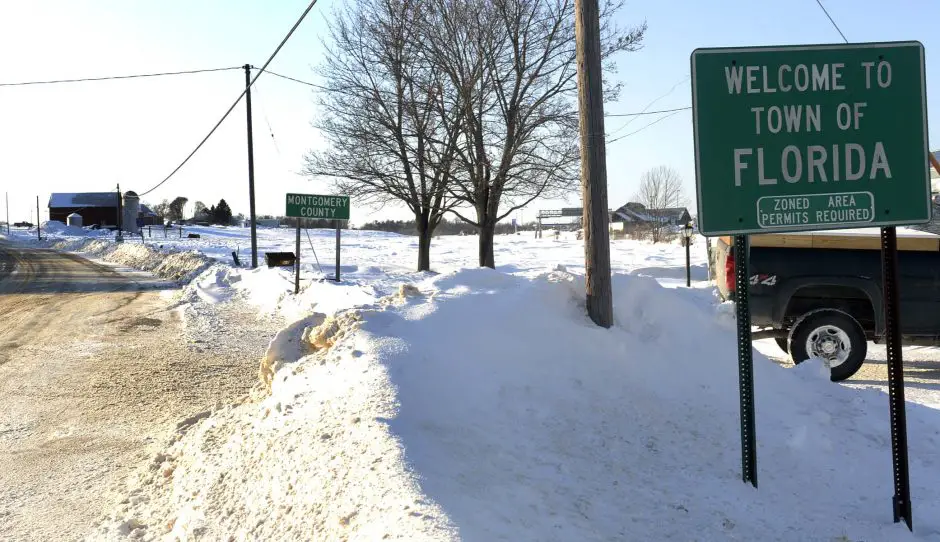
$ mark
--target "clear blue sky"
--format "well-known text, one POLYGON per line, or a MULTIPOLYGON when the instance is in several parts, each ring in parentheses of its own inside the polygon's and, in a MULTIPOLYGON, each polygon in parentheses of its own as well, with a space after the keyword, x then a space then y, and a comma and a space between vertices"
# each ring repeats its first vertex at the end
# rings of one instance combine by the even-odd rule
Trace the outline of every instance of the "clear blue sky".
MULTIPOLYGON (((10 193, 12 219, 28 219, 38 194, 43 207, 50 191, 109 191, 119 181, 123 189, 146 190, 167 175, 206 133, 242 90, 243 71, 168 78, 0 89, 0 187, 10 193)), ((128 2, 124 0, 4 0, 0 7, 0 46, 5 62, 0 82, 65 78, 262 64, 304 8, 308 0, 165 0, 158 2, 128 2)), ((729 0, 701 1, 629 0, 618 18, 623 26, 646 20, 650 27, 642 50, 619 57, 617 78, 626 84, 619 102, 606 104, 608 114, 639 111, 658 98, 650 110, 690 105, 689 54, 696 47, 840 42, 840 38, 814 0, 729 0)), ((296 175, 305 151, 321 143, 310 123, 316 111, 311 88, 263 75, 253 99, 258 212, 282 213, 285 191, 319 192, 329 188, 296 175)), ((890 5, 872 0, 823 0, 825 5, 850 41, 919 40, 926 46, 928 105, 938 103, 940 74, 940 2, 900 0, 890 5)), ((686 110, 608 146, 608 177, 611 208, 630 200, 644 171, 664 163, 680 171, 693 208, 694 178, 691 114, 686 110)), ((148 202, 181 195, 210 204, 224 196, 236 212, 248 212, 244 108, 239 107, 195 158, 168 183, 144 199, 148 202)), ((311 67, 321 60, 325 19, 341 0, 321 0, 270 68, 277 72, 312 81, 311 67)), ((641 128, 660 117, 646 115, 635 120, 607 118, 607 130, 613 139, 641 128)), ((521 216, 528 221, 538 208, 550 208, 562 202, 537 202, 521 216)), ((931 109, 931 140, 935 142, 940 120, 931 109)), ((353 208, 353 222, 367 221, 369 210, 353 208)), ((407 217, 403 211, 387 208, 373 215, 407 217)))

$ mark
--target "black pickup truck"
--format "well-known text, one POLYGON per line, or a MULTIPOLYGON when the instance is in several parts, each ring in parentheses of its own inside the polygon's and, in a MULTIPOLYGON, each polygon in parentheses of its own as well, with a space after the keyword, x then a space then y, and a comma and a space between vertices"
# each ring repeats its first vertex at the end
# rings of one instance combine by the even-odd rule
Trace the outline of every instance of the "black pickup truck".
MULTIPOLYGON (((813 357, 828 361, 832 381, 844 380, 856 373, 866 359, 868 341, 881 342, 885 335, 880 244, 878 229, 837 232, 819 232, 753 235, 749 254, 750 306, 755 339, 772 337, 796 364, 813 357)), ((940 236, 926 233, 898 230, 900 310, 902 341, 905 345, 940 346, 940 236)), ((731 237, 722 237, 712 241, 709 259, 722 299, 734 300, 734 259, 731 237)))

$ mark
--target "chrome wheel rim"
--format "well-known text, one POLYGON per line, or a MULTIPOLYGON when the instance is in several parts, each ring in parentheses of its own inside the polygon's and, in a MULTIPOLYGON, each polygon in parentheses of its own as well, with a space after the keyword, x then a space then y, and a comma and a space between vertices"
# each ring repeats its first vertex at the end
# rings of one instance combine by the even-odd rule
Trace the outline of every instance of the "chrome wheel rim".
POLYGON ((806 342, 806 350, 810 357, 822 359, 830 368, 837 367, 846 361, 851 352, 852 344, 847 333, 840 328, 830 325, 816 327, 808 336, 806 342))

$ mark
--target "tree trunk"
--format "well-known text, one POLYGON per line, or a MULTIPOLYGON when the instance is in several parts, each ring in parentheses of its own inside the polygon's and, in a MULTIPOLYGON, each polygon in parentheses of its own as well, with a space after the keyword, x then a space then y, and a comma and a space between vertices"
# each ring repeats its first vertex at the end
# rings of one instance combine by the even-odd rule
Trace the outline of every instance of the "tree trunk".
POLYGON ((495 269, 494 244, 495 226, 495 222, 488 218, 480 221, 479 236, 479 265, 482 267, 487 267, 495 269))
POLYGON ((418 262, 417 271, 430 271, 430 252, 431 240, 433 231, 430 227, 428 217, 420 215, 416 217, 416 224, 418 232, 419 241, 418 262))

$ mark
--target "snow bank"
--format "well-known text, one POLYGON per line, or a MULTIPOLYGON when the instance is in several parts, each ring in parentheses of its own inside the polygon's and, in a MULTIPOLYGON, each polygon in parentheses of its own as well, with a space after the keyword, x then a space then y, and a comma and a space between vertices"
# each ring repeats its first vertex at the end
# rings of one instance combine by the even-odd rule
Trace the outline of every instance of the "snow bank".
POLYGON ((109 239, 99 239, 78 237, 55 240, 49 243, 48 247, 57 250, 76 252, 95 258, 145 271, 149 271, 160 277, 185 283, 190 281, 213 264, 213 260, 196 251, 182 252, 171 249, 164 250, 152 244, 130 243, 131 242, 117 243, 109 239))
POLYGON ((760 491, 741 483, 735 339, 724 313, 695 290, 664 290, 652 277, 615 276, 615 327, 599 330, 583 315, 583 277, 560 271, 527 278, 475 268, 430 278, 367 306, 294 327, 274 349, 283 362, 272 365, 270 397, 220 411, 184 430, 131 486, 125 505, 99 527, 95 539, 119 539, 128 533, 147 539, 457 540, 940 540, 940 411, 912 404, 908 411, 915 535, 892 523, 889 502, 893 493, 886 397, 880 393, 832 385, 811 363, 789 371, 756 354, 755 380, 760 491))
MULTIPOLYGON (((415 269, 418 237, 383 232, 348 230, 342 233, 342 277, 361 284, 384 280, 383 275, 412 275, 415 269)), ((495 260, 500 271, 535 276, 561 263, 574 272, 583 272, 584 246, 574 232, 563 232, 559 240, 550 235, 536 240, 533 232, 524 232, 519 235, 500 235, 495 238, 495 260)), ((184 232, 200 234, 200 238, 180 238, 176 230, 169 231, 165 239, 162 228, 154 228, 146 244, 180 252, 196 251, 222 264, 232 265, 232 252, 238 253, 244 266, 250 261, 250 229, 237 227, 188 226, 184 232)), ((628 273, 640 270, 667 285, 684 285, 685 253, 674 244, 657 244, 625 239, 611 242, 611 264, 614 272, 628 273)), ((311 228, 302 235, 301 253, 303 281, 332 274, 335 251, 335 230, 311 228)), ((431 262, 434 272, 446 273, 477 264, 477 236, 441 236, 434 239, 431 250, 431 262)), ((259 263, 263 264, 265 252, 295 251, 295 230, 288 228, 258 228, 259 263)), ((698 237, 692 247, 693 281, 705 280, 705 243, 698 237)), ((113 232, 92 231, 75 236, 44 232, 44 236, 58 241, 103 236, 113 239, 113 232)), ((17 242, 35 244, 35 232, 14 231, 12 236, 17 242)), ((270 290, 258 296, 271 311, 277 309, 278 301, 271 302, 270 290)), ((261 287, 266 288, 288 282, 285 276, 261 287)), ((141 239, 135 238, 127 243, 138 244, 141 239)))
POLYGON ((66 236, 79 236, 108 237, 113 236, 113 233, 107 230, 94 230, 76 226, 69 226, 59 221, 46 221, 41 224, 42 233, 48 235, 52 234, 66 236))

